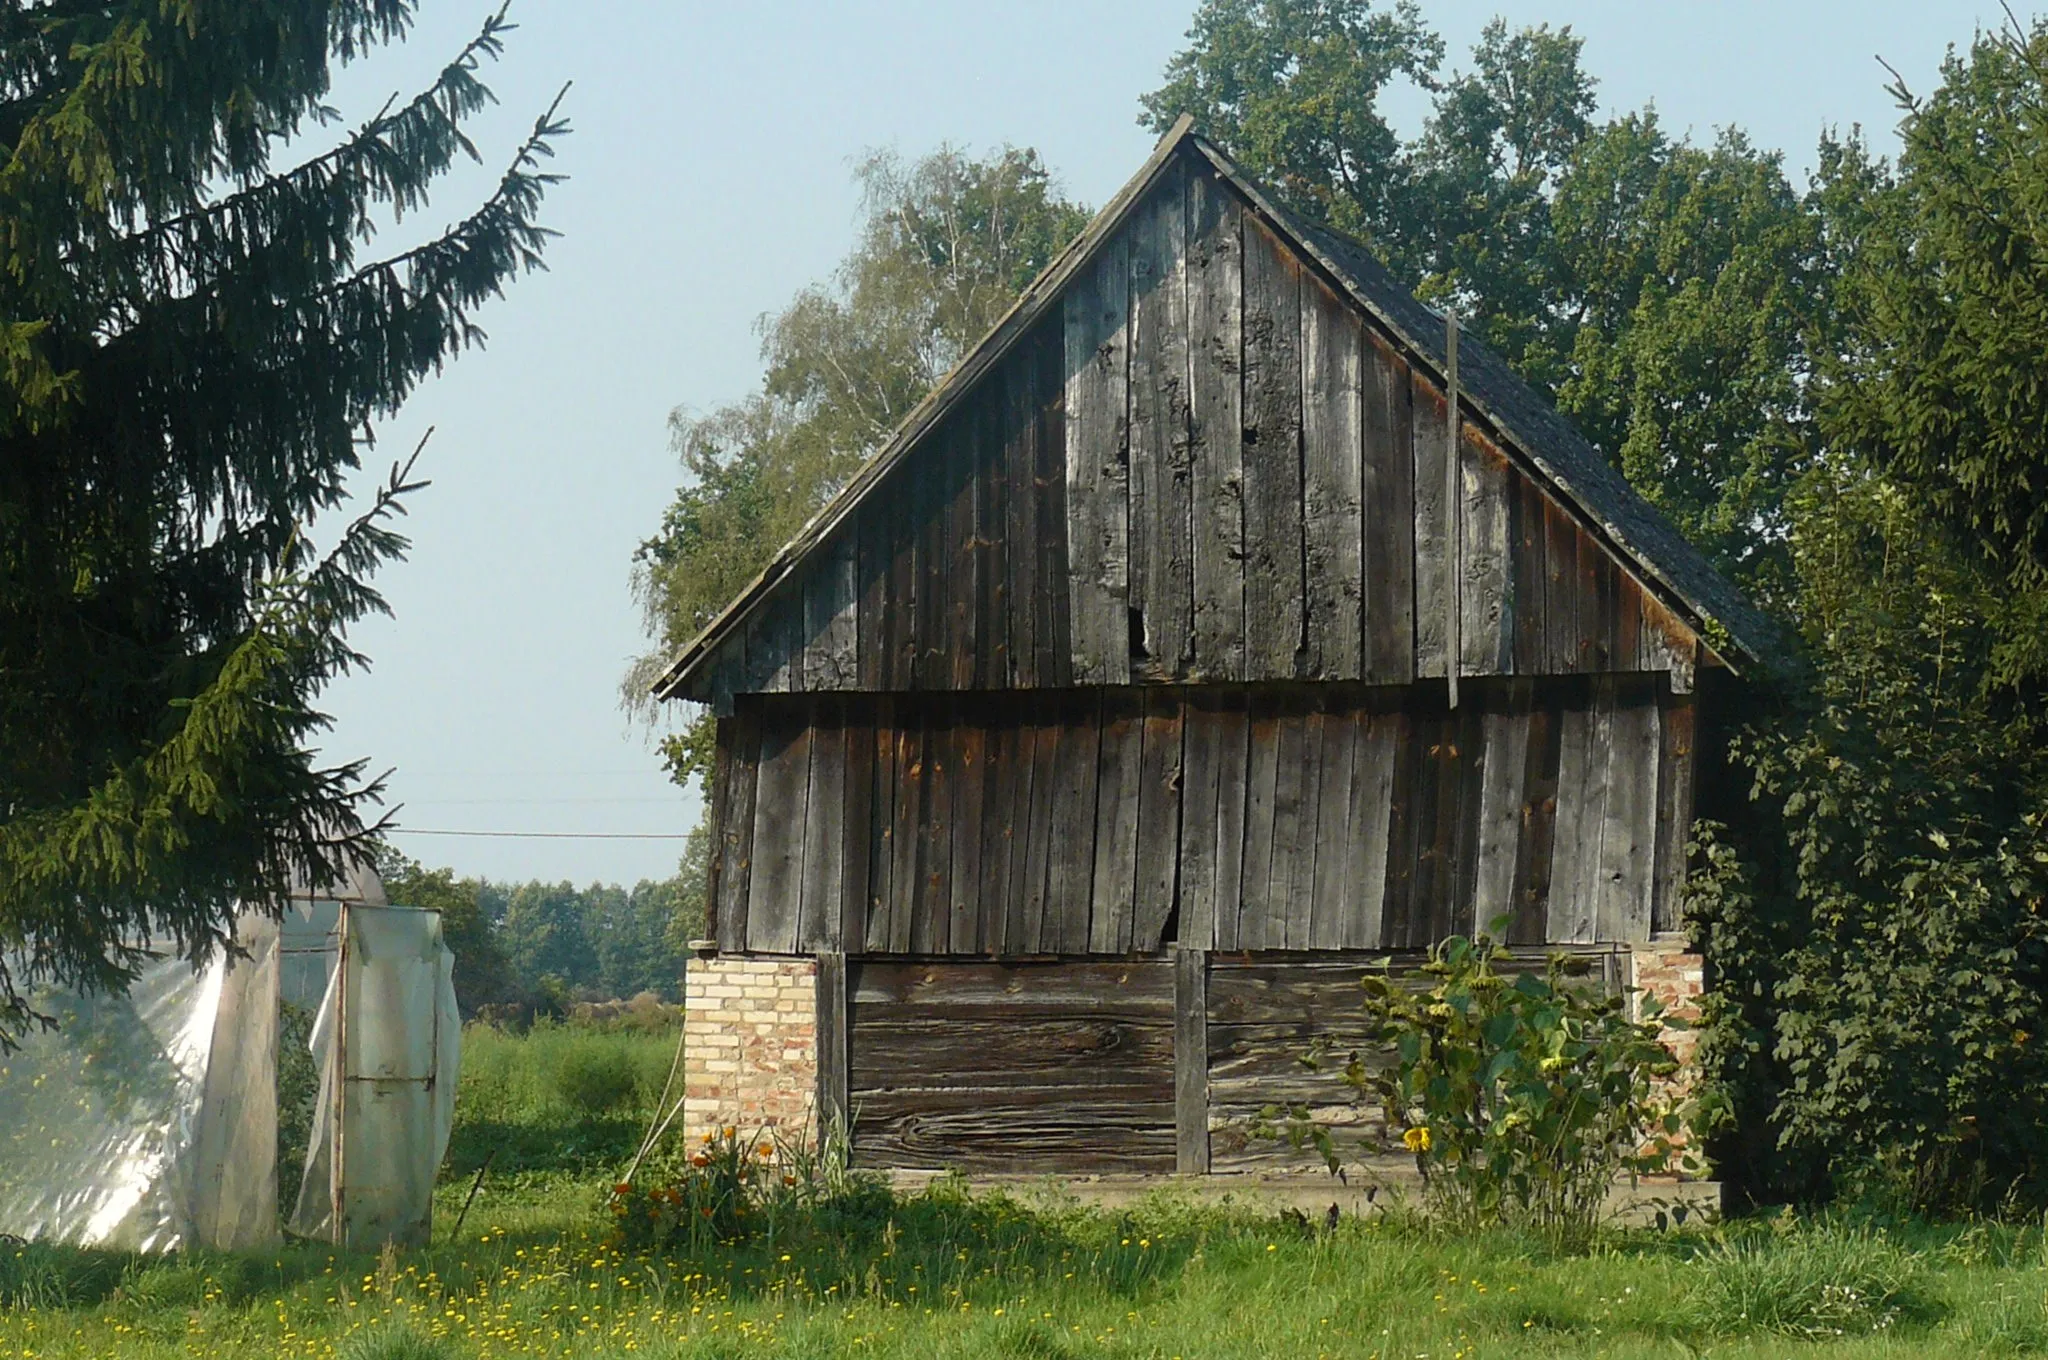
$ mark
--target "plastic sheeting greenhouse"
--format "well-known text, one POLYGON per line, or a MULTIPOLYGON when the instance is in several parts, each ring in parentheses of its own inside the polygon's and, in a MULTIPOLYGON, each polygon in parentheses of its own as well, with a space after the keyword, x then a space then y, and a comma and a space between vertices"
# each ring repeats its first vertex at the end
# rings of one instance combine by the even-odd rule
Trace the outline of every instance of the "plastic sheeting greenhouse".
POLYGON ((91 996, 46 990, 34 1004, 58 1023, 0 1061, 0 1234, 145 1251, 253 1248, 276 1242, 281 1230, 351 1245, 425 1240, 433 1180, 447 1144, 459 1065, 459 1020, 438 913, 387 906, 377 876, 365 868, 329 895, 295 894, 281 923, 250 911, 236 925, 241 959, 217 958, 200 971, 174 958, 151 964, 124 994, 91 996), (280 1224, 278 1070, 281 1004, 317 1009, 309 1046, 319 1085, 306 1146, 285 1150, 289 1163, 305 1158, 297 1201, 280 1224))

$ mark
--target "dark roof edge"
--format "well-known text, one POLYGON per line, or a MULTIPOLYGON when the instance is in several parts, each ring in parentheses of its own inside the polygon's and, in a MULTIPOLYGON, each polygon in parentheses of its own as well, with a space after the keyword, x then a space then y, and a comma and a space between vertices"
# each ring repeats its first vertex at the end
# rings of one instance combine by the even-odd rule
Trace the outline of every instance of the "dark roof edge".
POLYGON ((754 606, 818 544, 835 531, 871 486, 895 467, 924 434, 936 425, 981 375, 998 363, 1028 330, 1144 193, 1193 132, 1193 117, 1183 114, 1160 140, 1140 170, 1101 209, 1082 232, 1052 260, 982 340, 913 409, 884 444, 831 500, 774 556, 753 581, 678 653, 649 688, 657 699, 673 698, 699 665, 752 610, 754 606))

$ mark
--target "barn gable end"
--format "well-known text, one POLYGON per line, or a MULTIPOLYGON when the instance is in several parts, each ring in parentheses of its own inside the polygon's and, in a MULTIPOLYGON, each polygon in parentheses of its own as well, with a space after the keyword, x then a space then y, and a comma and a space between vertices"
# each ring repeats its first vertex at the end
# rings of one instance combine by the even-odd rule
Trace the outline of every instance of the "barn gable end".
POLYGON ((1456 645, 1460 677, 1670 671, 1687 688, 1694 665, 1754 654, 1755 621, 1690 548, 1500 363, 1468 340, 1460 346, 1462 416, 1456 481, 1448 477, 1443 323, 1396 286, 1360 247, 1291 220, 1198 135, 1170 135, 1141 174, 863 473, 667 671, 656 692, 729 707, 740 693, 1028 689, 1092 684, 1332 681, 1396 684, 1446 675, 1445 647, 1456 645), (1717 651, 1699 645, 1707 617, 1734 643, 1717 651))

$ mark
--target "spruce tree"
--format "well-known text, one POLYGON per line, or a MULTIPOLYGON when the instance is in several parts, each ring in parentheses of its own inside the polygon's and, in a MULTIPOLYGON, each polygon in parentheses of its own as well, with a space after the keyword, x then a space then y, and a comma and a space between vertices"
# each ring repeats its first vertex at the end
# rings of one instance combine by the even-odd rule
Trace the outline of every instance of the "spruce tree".
POLYGON ((458 157, 478 157, 464 124, 491 100, 477 73, 511 28, 501 10, 416 99, 392 102, 321 155, 293 156, 302 135, 338 117, 324 102, 335 68, 406 37, 414 0, 247 0, 211 7, 175 0, 40 4, 0 2, 0 831, 0 1045, 32 1022, 38 987, 116 988, 132 975, 143 939, 195 960, 223 947, 240 904, 279 905, 291 877, 323 882, 364 839, 378 786, 361 761, 324 767, 309 746, 327 720, 314 704, 324 684, 365 660, 346 641, 349 624, 386 607, 367 578, 406 546, 390 522, 413 483, 402 465, 322 554, 312 547, 320 516, 338 513, 376 421, 393 413, 422 379, 481 338, 476 309, 542 258, 543 159, 566 126, 550 108, 516 150, 494 192, 451 227, 402 252, 372 253, 375 226, 415 214, 458 157))

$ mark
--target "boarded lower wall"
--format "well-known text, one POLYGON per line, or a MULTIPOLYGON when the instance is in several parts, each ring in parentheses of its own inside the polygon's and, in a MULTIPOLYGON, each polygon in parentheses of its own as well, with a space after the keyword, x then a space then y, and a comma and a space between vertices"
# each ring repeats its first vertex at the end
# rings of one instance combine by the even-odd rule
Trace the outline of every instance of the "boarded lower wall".
POLYGON ((1157 961, 1004 965, 865 961, 849 965, 848 1084, 855 1160, 866 1166, 947 1167, 986 1172, 1172 1171, 1175 1165, 1173 967, 1157 961))
POLYGON ((1438 688, 1094 689, 1004 695, 749 695, 721 725, 711 819, 720 836, 713 888, 715 934, 726 950, 998 956, 1147 953, 1169 943, 1215 949, 1413 949, 1508 918, 1507 939, 1526 944, 1638 941, 1671 924, 1690 810, 1692 707, 1655 676, 1470 683, 1453 711, 1438 688))

